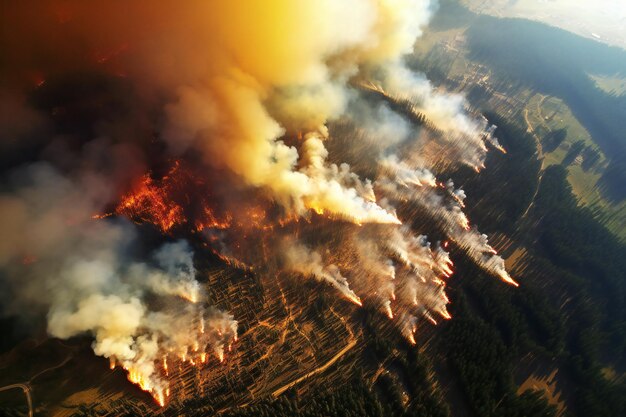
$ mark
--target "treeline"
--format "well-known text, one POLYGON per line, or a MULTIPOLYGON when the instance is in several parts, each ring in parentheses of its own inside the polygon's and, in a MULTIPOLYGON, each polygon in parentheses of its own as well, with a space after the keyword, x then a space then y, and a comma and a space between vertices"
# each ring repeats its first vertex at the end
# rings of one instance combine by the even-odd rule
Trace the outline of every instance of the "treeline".
POLYGON ((481 16, 472 20, 467 33, 471 59, 489 66, 496 74, 497 78, 519 83, 545 94, 561 97, 572 110, 577 119, 587 128, 604 152, 611 157, 609 169, 603 177, 603 183, 610 197, 619 200, 626 198, 626 142, 624 134, 626 130, 626 97, 607 94, 598 88, 588 74, 615 74, 626 77, 626 51, 599 43, 547 25, 520 19, 507 19, 481 16))
POLYGON ((357 318, 361 324, 365 346, 362 364, 352 370, 352 376, 346 383, 329 386, 319 382, 305 395, 298 395, 296 388, 291 389, 277 399, 265 399, 244 408, 234 409, 222 414, 226 417, 273 416, 325 417, 329 416, 358 417, 364 416, 379 417, 392 416, 415 417, 449 417, 450 413, 440 392, 433 386, 431 364, 426 355, 419 353, 417 348, 409 344, 396 332, 389 336, 389 322, 375 308, 365 306, 358 314, 357 318), (373 371, 382 363, 384 370, 373 381, 373 371))
MULTIPOLYGON (((512 288, 483 273, 461 254, 455 254, 458 273, 452 281, 451 310, 454 320, 445 324, 439 343, 457 377, 473 416, 554 416, 555 409, 547 405, 539 393, 529 393, 518 397, 513 379, 521 358, 529 356, 560 370, 559 377, 570 388, 564 394, 571 415, 586 416, 626 415, 626 385, 618 379, 612 382, 603 376, 601 369, 614 366, 618 375, 624 372, 620 367, 626 357, 626 247, 599 223, 588 209, 579 207, 568 182, 566 168, 554 165, 544 172, 534 202, 530 205, 539 176, 533 139, 517 124, 492 113, 488 118, 499 126, 498 137, 509 151, 508 155, 490 154, 487 163, 489 169, 477 175, 469 175, 464 185, 468 192, 468 209, 482 230, 505 231, 527 250, 531 264, 515 278, 521 283, 521 288, 512 288)), ((461 170, 453 174, 454 179, 468 172, 461 170)))
MULTIPOLYGON (((527 391, 518 395, 514 377, 518 369, 519 359, 531 352, 538 357, 551 358, 560 354, 564 347, 564 324, 559 311, 543 292, 526 284, 523 277, 516 277, 523 285, 519 288, 513 288, 486 274, 462 253, 454 253, 457 273, 451 283, 451 311, 454 319, 444 324, 439 344, 461 388, 471 416, 556 416, 556 408, 548 404, 542 392, 527 391)), ((493 150, 488 156, 486 169, 478 175, 464 168, 450 174, 454 178, 467 178, 462 184, 468 193, 467 205, 470 216, 481 230, 489 233, 498 231, 522 239, 526 233, 519 226, 528 223, 521 218, 532 203, 539 179, 540 163, 537 159, 535 140, 519 125, 494 113, 485 113, 488 120, 498 126, 496 136, 509 153, 503 154, 493 150)), ((519 119, 518 115, 513 115, 512 119, 519 119)))
POLYGON ((467 191, 467 210, 472 221, 478 225, 483 232, 493 232, 498 231, 511 234, 517 231, 518 227, 516 223, 531 203, 536 189, 541 164, 536 155, 536 146, 533 138, 520 126, 494 113, 486 112, 485 115, 489 122, 498 126, 495 133, 501 143, 507 151, 506 155, 494 149, 489 153, 486 164, 487 168, 477 175, 470 169, 465 167, 447 174, 467 191))
MULTIPOLYGON (((497 134, 509 154, 490 153, 487 163, 489 169, 477 175, 464 168, 448 174, 468 191, 468 211, 483 231, 503 231, 527 248, 532 264, 518 277, 521 288, 513 288, 484 273, 460 253, 454 253, 458 273, 450 283, 452 320, 441 324, 434 333, 436 348, 429 349, 427 357, 401 341, 379 337, 376 329, 377 313, 365 310, 362 321, 368 359, 378 364, 393 358, 388 364, 411 377, 399 381, 392 373, 383 373, 372 386, 358 369, 350 383, 299 396, 293 391, 274 401, 267 400, 224 414, 230 416, 390 416, 400 415, 439 416, 456 415, 455 406, 471 416, 503 416, 551 417, 557 414, 556 408, 548 404, 543 392, 527 391, 519 395, 515 377, 520 370, 522 357, 533 357, 559 371, 559 378, 567 382, 567 392, 561 393, 568 407, 567 415, 591 417, 626 415, 626 385, 619 379, 612 381, 603 376, 602 367, 615 366, 618 374, 626 353, 626 305, 625 294, 626 248, 596 221, 589 211, 579 207, 567 181, 565 168, 557 166, 546 169, 537 190, 540 167, 533 138, 519 125, 511 121, 521 116, 515 113, 506 118, 490 113, 488 119, 499 126, 497 134), (464 403, 445 407, 445 400, 429 381, 433 361, 444 361, 452 371, 452 384, 458 386, 464 403), (405 352, 394 359, 397 350, 405 352)), ((590 96, 599 110, 615 104, 604 116, 593 110, 584 120, 601 130, 613 132, 604 145, 616 146, 616 130, 626 119, 618 120, 620 105, 615 97, 606 97, 589 83, 578 64, 565 69, 569 53, 554 51, 555 44, 570 42, 570 35, 532 22, 482 18, 472 28, 474 58, 498 63, 500 69, 509 71, 512 85, 527 84, 562 97, 566 89, 571 95, 564 98, 577 102, 577 117, 587 109, 579 103, 590 96), (526 24, 537 30, 528 37, 526 24), (537 42, 548 44, 534 49, 537 42), (551 36, 553 30, 559 33, 556 39, 551 36)), ((593 64, 584 70, 599 72, 611 69, 606 57, 615 52, 583 39, 581 50, 600 48, 593 64)), ((461 14, 448 18, 435 18, 436 27, 452 27, 472 14, 461 14)), ((545 141, 548 146, 558 147, 565 138, 567 131, 557 131, 545 141)), ((586 151, 579 143, 571 152, 573 158, 586 151)), ((615 159, 609 172, 619 169, 615 159)))
POLYGON ((348 384, 338 387, 331 388, 316 394, 306 400, 301 400, 293 393, 287 393, 276 400, 265 400, 253 405, 222 414, 226 417, 326 417, 330 416, 353 417, 383 417, 388 416, 443 417, 448 415, 440 409, 421 405, 405 408, 401 392, 392 381, 385 381, 383 395, 384 399, 368 386, 365 378, 357 376, 348 384))
POLYGON ((547 257, 554 265, 580 277, 581 288, 587 291, 602 308, 604 321, 608 322, 605 328, 611 332, 613 353, 623 357, 626 353, 626 277, 626 247, 621 243, 594 218, 592 213, 587 209, 579 207, 568 183, 566 170, 560 166, 551 166, 546 171, 535 203, 536 209, 535 216, 540 223, 536 229, 539 233, 539 241, 547 257))
POLYGON ((576 405, 580 416, 626 415, 626 385, 622 382, 611 383, 601 373, 603 366, 619 366, 626 356, 626 247, 621 243, 597 221, 589 210, 579 207, 568 183, 566 170, 560 166, 552 166, 546 170, 536 202, 535 217, 538 222, 538 250, 553 266, 555 277, 564 281, 571 298, 567 308, 567 332, 565 340, 566 348, 563 357, 576 384, 576 405))
MULTIPOLYGON (((529 337, 523 328, 527 326, 513 307, 502 315, 493 316, 493 321, 485 321, 467 307, 466 302, 461 294, 455 301, 455 313, 458 317, 448 325, 444 333, 444 339, 448 359, 458 378, 470 408, 471 415, 480 416, 516 416, 551 417, 556 415, 556 408, 547 404, 542 392, 527 391, 517 396, 517 387, 512 379, 517 358, 521 347, 527 347, 521 339, 529 337)), ((480 277, 485 280, 490 277, 480 277)))

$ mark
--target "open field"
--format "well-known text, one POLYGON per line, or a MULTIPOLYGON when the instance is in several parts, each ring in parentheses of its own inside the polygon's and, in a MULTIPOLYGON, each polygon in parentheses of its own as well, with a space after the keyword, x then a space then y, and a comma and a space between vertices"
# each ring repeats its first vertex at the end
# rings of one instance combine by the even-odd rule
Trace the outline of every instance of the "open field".
POLYGON ((558 410, 557 416, 563 415, 566 409, 564 402, 561 398, 561 394, 558 390, 557 386, 556 377, 559 370, 555 370, 547 375, 531 375, 518 387, 518 395, 528 390, 538 390, 543 392, 549 404, 555 405, 558 410))
POLYGON ((600 154, 600 159, 596 166, 590 169, 584 169, 581 158, 574 161, 568 166, 568 180, 574 193, 578 197, 581 204, 593 210, 598 211, 599 216, 607 227, 622 239, 626 239, 626 202, 613 203, 606 200, 602 194, 598 184, 607 161, 605 156, 587 131, 573 115, 565 103, 558 98, 537 94, 530 99, 525 109, 530 129, 539 137, 545 137, 552 132, 561 129, 567 129, 567 135, 564 141, 555 149, 549 152, 543 152, 544 159, 543 168, 553 165, 562 163, 570 147, 577 141, 583 141, 586 146, 592 148, 600 154))
MULTIPOLYGON (((500 82, 497 75, 486 65, 472 61, 468 56, 465 33, 467 25, 439 31, 427 31, 415 46, 414 65, 417 69, 427 72, 430 78, 441 78, 440 82, 450 88, 467 94, 474 86, 478 86, 484 91, 477 104, 481 108, 492 109, 504 116, 517 117, 542 143, 549 133, 564 129, 568 131, 564 141, 556 148, 538 152, 538 156, 543 158, 543 168, 562 163, 570 148, 575 142, 582 141, 586 147, 599 153, 599 160, 592 169, 584 168, 580 157, 568 165, 568 180, 581 204, 593 210, 602 222, 621 239, 626 239, 626 202, 610 202, 603 195, 598 184, 604 170, 609 162, 590 134, 574 115, 568 106, 560 98, 539 94, 528 88, 517 88, 500 82), (506 89, 516 88, 513 92, 506 89)), ((607 77, 599 79, 605 87, 613 89, 620 86, 623 80, 607 77)))
POLYGON ((626 78, 620 76, 592 75, 588 75, 595 82, 597 87, 602 90, 609 94, 614 94, 620 96, 626 94, 626 78))

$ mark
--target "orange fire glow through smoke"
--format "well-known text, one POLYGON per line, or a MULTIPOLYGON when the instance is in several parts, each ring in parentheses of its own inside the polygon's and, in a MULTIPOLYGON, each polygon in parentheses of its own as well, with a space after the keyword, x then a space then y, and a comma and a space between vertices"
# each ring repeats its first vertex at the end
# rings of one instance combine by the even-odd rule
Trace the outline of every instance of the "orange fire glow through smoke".
POLYGON ((177 162, 168 175, 161 180, 161 186, 157 183, 147 174, 142 177, 141 181, 135 189, 123 196, 120 203, 114 212, 119 215, 123 215, 139 223, 148 222, 156 225, 159 229, 165 233, 169 232, 173 227, 185 223, 186 220, 184 216, 182 207, 170 199, 168 195, 168 180, 178 169, 179 165, 177 162))

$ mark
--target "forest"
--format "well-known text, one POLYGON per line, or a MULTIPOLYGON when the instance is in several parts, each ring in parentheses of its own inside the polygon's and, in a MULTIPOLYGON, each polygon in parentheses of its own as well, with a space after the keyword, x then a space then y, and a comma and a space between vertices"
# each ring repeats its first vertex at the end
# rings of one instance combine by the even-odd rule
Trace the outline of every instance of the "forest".
MULTIPOLYGON (((562 164, 542 169, 535 141, 524 125, 519 111, 505 114, 498 109, 480 108, 485 90, 477 88, 467 92, 471 103, 497 127, 496 136, 509 153, 490 152, 484 172, 463 168, 444 173, 467 192, 467 211, 481 231, 523 250, 522 264, 514 277, 521 285, 516 289, 484 273, 458 249, 451 248, 457 271, 449 282, 450 310, 453 319, 434 326, 420 322, 420 331, 429 334, 428 345, 410 345, 397 331, 389 336, 388 321, 381 311, 367 305, 350 319, 357 322, 364 345, 343 383, 332 385, 310 381, 310 390, 293 388, 277 398, 257 399, 244 406, 225 410, 212 409, 209 398, 191 398, 179 405, 197 415, 212 415, 217 412, 226 417, 409 416, 432 417, 556 417, 560 411, 548 401, 544 391, 533 390, 519 391, 521 375, 527 375, 531 367, 558 371, 557 385, 567 416, 593 417, 626 415, 626 245, 607 230, 589 209, 580 206, 567 179, 567 165, 585 150, 582 142, 573 145, 562 164), (372 364, 391 371, 373 377, 372 364)), ((484 62, 512 83, 563 98, 611 159, 603 181, 606 193, 616 200, 626 198, 626 97, 604 93, 596 87, 589 74, 626 75, 626 52, 534 22, 474 15, 451 0, 440 1, 444 12, 437 15, 432 25, 440 30, 471 21, 467 36, 471 59, 484 62)), ((14 320, 4 319, 0 321, 0 353, 7 350, 24 336, 14 320)), ((560 129, 544 139, 544 145, 558 147, 568 133, 560 129)), ((312 307, 321 318, 329 311, 323 296, 312 307)), ((74 416, 99 416, 96 408, 82 407, 74 416)), ((161 415, 176 415, 175 407, 161 415)), ((346 364, 339 361, 328 372, 346 364)), ((0 415, 11 415, 9 410, 0 410, 0 415)))
POLYGON ((538 92, 562 98, 606 154, 611 156, 610 164, 603 177, 603 183, 607 195, 618 202, 626 197, 626 137, 626 96, 608 93, 598 88, 590 75, 626 76, 626 51, 590 40, 550 26, 521 19, 504 19, 487 16, 478 16, 466 32, 471 59, 488 65, 501 76, 510 81, 527 86, 538 92))
MULTIPOLYGON (((579 207, 567 181, 565 167, 555 165, 545 171, 532 208, 525 219, 522 215, 531 201, 539 170, 533 139, 519 126, 495 114, 488 114, 489 119, 499 126, 498 137, 508 150, 508 155, 491 154, 487 163, 489 169, 477 175, 468 169, 450 173, 453 178, 465 180, 463 186, 478 204, 469 203, 472 216, 489 231, 504 231, 528 248, 531 265, 519 275, 520 289, 511 288, 486 275, 465 258, 458 267, 459 272, 451 282, 452 320, 441 324, 434 330, 435 346, 423 354, 418 347, 404 346, 408 356, 399 365, 411 375, 413 386, 408 403, 402 401, 403 388, 392 381, 378 380, 375 389, 369 389, 358 374, 351 384, 335 389, 326 389, 301 398, 294 392, 275 401, 263 401, 248 408, 229 412, 227 416, 390 416, 446 416, 450 415, 493 416, 557 416, 556 407, 548 404, 542 392, 529 390, 519 394, 514 380, 521 359, 530 355, 558 368, 566 387, 567 415, 589 417, 626 414, 626 384, 623 379, 609 380, 602 373, 603 367, 612 366, 622 373, 626 350, 626 275, 626 248, 595 219, 587 209, 579 207), (451 377, 460 388, 463 404, 454 404, 425 382, 429 371, 441 364, 451 370, 451 377), (563 306, 556 299, 570 300, 563 306)), ((374 330, 367 333, 368 345, 380 361, 389 356, 399 342, 377 338, 374 330)), ((370 312, 364 320, 365 328, 375 326, 380 313, 370 312)))

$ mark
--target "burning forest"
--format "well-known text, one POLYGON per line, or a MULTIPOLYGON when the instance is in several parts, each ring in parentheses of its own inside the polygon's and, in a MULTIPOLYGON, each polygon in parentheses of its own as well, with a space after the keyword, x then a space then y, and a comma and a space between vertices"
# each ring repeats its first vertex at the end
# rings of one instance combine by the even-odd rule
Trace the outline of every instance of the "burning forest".
POLYGON ((0 143, 3 156, 0 220, 3 237, 0 250, 5 313, 45 320, 49 336, 64 339, 83 334, 93 336, 93 352, 128 370, 128 379, 148 392, 163 406, 174 389, 168 377, 174 363, 224 362, 238 337, 238 323, 231 313, 213 306, 197 273, 194 245, 207 246, 220 260, 268 277, 286 273, 295 280, 318 280, 357 309, 366 304, 377 308, 411 344, 420 323, 451 319, 445 287, 455 272, 449 249, 452 245, 497 279, 518 286, 487 239, 464 213, 466 195, 445 174, 460 165, 481 171, 488 151, 502 151, 487 120, 467 110, 464 98, 434 89, 426 78, 407 69, 402 58, 411 51, 436 6, 427 0, 365 0, 300 2, 291 0, 155 2, 46 0, 41 2, 12 2, 3 13, 0 143))

